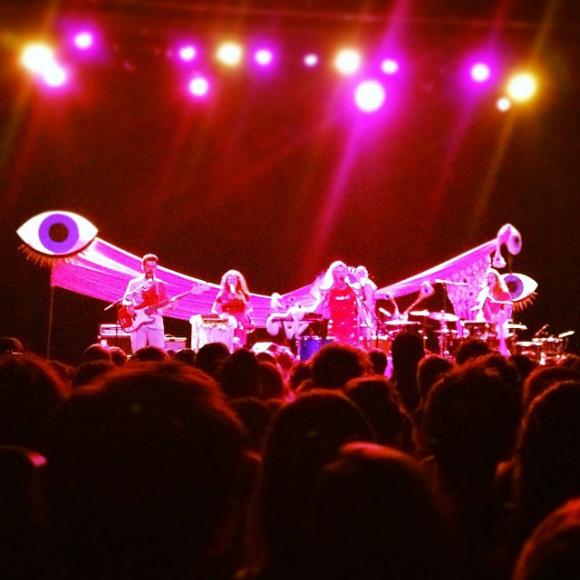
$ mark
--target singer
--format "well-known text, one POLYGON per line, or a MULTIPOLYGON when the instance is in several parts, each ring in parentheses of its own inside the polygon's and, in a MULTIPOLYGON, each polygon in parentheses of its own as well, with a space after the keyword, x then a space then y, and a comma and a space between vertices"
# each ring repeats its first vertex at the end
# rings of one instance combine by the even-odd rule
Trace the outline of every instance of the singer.
POLYGON ((478 313, 476 319, 482 320, 494 324, 502 323, 512 318, 512 308, 513 304, 511 295, 507 286, 498 271, 493 268, 489 268, 486 273, 485 278, 485 285, 480 292, 477 299, 477 305, 472 309, 478 313))
POLYGON ((329 319, 328 332, 338 343, 356 345, 358 342, 358 326, 357 322, 358 312, 357 295, 349 280, 349 271, 345 263, 341 261, 335 261, 329 267, 319 288, 319 296, 312 310, 322 314, 329 319))
POLYGON ((250 296, 246 280, 242 273, 236 270, 229 270, 223 274, 220 284, 220 289, 213 304, 212 311, 216 314, 224 315, 233 317, 236 321, 237 325, 234 335, 234 340, 237 346, 245 346, 249 330, 251 330, 251 322, 250 315, 251 311, 250 296))
POLYGON ((142 259, 142 265, 143 275, 129 281, 122 303, 129 315, 133 317, 146 311, 147 315, 142 317, 144 321, 131 332, 131 345, 133 353, 147 346, 152 346, 164 349, 165 344, 164 335, 163 308, 157 307, 157 305, 167 304, 169 308, 173 305, 168 299, 168 294, 165 282, 157 278, 158 257, 154 254, 145 254, 142 259))

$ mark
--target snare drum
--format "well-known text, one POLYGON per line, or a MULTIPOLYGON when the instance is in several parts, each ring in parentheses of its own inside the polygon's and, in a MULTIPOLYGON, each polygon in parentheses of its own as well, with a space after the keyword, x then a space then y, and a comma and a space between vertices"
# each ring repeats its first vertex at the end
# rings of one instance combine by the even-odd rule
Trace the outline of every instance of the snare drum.
POLYGON ((386 354, 390 354, 391 346, 393 341, 393 337, 388 334, 379 334, 378 336, 374 335, 371 339, 366 339, 362 341, 361 345, 364 349, 369 350, 374 349, 378 349, 386 353, 386 354))
POLYGON ((533 342, 540 347, 541 357, 541 362, 550 362, 559 358, 563 354, 564 346, 564 340, 558 337, 545 337, 543 338, 537 338, 533 339, 533 342))
POLYGON ((521 354, 526 356, 534 360, 539 361, 541 357, 541 344, 534 341, 520 341, 515 343, 515 349, 517 354, 521 354))
POLYGON ((462 325, 468 332, 469 338, 473 338, 485 341, 491 336, 495 335, 494 329, 492 324, 487 322, 479 321, 463 321, 462 325))
POLYGON ((334 340, 330 338, 324 338, 316 336, 305 336, 307 337, 302 337, 297 340, 297 347, 299 359, 304 362, 309 359, 325 345, 334 342, 334 340))

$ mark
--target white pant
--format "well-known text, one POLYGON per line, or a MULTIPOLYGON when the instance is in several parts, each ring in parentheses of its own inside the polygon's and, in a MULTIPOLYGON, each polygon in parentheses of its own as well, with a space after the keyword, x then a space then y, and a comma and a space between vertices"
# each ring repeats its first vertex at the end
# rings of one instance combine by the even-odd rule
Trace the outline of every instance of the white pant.
POLYGON ((131 334, 131 344, 133 353, 147 346, 152 346, 164 350, 165 344, 163 328, 152 328, 146 325, 143 325, 131 334))

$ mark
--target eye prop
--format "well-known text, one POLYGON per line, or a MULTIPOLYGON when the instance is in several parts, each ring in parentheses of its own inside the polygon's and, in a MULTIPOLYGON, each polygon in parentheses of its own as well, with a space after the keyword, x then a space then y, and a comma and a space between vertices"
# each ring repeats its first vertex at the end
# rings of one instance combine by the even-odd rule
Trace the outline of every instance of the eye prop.
POLYGON ((36 215, 25 222, 16 232, 24 243, 20 248, 29 258, 43 262, 70 257, 84 250, 94 239, 98 232, 97 228, 87 219, 77 214, 66 211, 50 211, 36 215))
POLYGON ((525 274, 511 273, 502 275, 502 277, 507 286, 512 298, 514 310, 518 311, 522 310, 528 306, 533 302, 537 295, 536 290, 539 284, 533 279, 525 274))

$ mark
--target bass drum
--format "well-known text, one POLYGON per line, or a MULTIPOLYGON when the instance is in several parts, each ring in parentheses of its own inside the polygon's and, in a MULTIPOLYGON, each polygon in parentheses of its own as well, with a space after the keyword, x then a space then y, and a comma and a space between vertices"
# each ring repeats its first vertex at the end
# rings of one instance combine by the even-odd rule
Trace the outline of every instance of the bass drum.
POLYGON ((305 337, 302 337, 297 340, 297 349, 299 358, 301 361, 305 361, 309 359, 324 346, 334 342, 334 340, 329 338, 324 338, 316 336, 309 336, 305 337))

